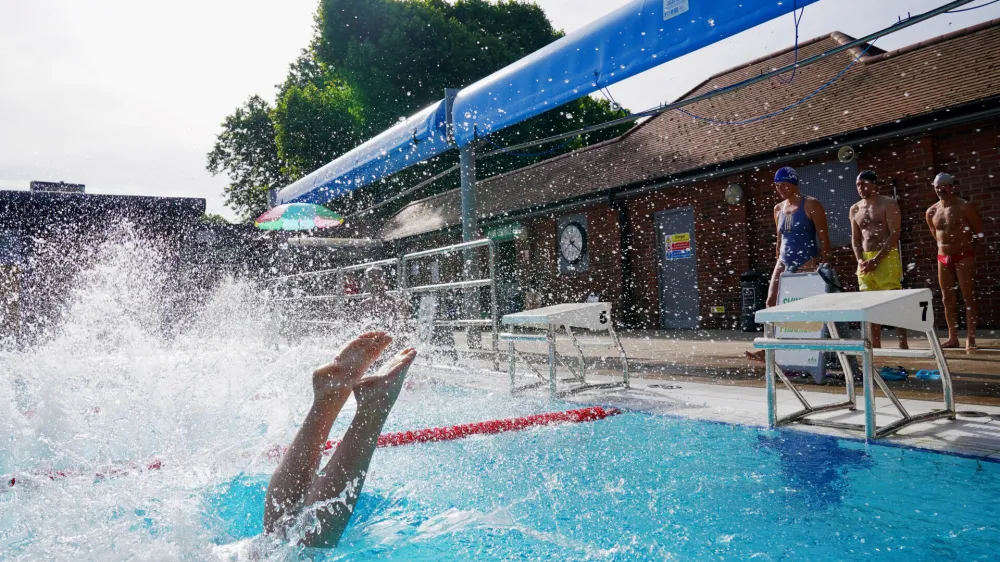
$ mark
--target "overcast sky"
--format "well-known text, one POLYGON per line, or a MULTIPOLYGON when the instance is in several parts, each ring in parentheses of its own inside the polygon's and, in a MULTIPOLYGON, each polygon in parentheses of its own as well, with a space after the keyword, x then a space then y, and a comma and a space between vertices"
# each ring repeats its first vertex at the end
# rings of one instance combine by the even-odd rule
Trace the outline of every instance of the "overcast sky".
MULTIPOLYGON (((175 0, 171 2, 138 2, 134 0, 0 0, 0 189, 26 189, 31 179, 85 183, 89 192, 205 197, 210 211, 233 216, 223 205, 224 177, 211 177, 205 169, 206 156, 225 116, 254 92, 273 101, 275 85, 284 78, 289 64, 310 39, 317 0, 175 0)), ((636 112, 673 99, 713 73, 792 45, 794 34, 791 14, 610 87, 615 99, 636 112)), ((891 24, 908 12, 919 13, 943 4, 945 0, 822 0, 806 8, 799 34, 802 40, 837 30, 857 37, 891 24)), ((1000 2, 982 9, 936 18, 880 40, 878 46, 891 49, 1000 16, 1000 2)), ((570 32, 625 3, 629 0, 537 0, 557 28, 570 32)))

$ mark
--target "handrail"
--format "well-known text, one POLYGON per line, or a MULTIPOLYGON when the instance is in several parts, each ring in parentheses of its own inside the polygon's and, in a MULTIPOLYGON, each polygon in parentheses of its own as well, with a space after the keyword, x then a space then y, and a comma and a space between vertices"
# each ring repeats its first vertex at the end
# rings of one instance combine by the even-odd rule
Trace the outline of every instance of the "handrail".
POLYGON ((437 255, 454 253, 458 251, 466 250, 486 246, 493 247, 493 241, 489 239, 476 240, 433 249, 416 252, 405 255, 402 259, 406 261, 437 255))

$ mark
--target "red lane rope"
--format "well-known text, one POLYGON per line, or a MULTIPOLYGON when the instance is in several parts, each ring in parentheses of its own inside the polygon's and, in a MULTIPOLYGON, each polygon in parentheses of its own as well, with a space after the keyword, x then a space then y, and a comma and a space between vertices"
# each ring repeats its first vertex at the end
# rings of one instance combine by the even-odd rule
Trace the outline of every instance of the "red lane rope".
MULTIPOLYGON (((401 432, 380 435, 377 442, 377 447, 382 448, 424 443, 456 440, 475 435, 492 435, 512 431, 518 431, 533 427, 564 423, 577 423, 597 421, 622 413, 619 409, 595 406, 568 411, 537 414, 520 417, 401 432)), ((52 480, 93 474, 97 480, 128 475, 132 473, 163 469, 163 462, 157 458, 147 463, 132 462, 110 467, 94 473, 84 470, 68 469, 41 471, 30 473, 34 477, 47 478, 52 480)), ((333 450, 341 441, 327 441, 323 450, 333 450)), ((9 478, 8 484, 11 488, 18 483, 18 476, 9 478)))
MULTIPOLYGON (((386 434, 381 435, 378 439, 377 447, 381 448, 460 439, 474 435, 490 435, 521 430, 531 427, 549 425, 559 423, 576 423, 596 421, 622 413, 618 409, 595 406, 570 411, 539 414, 521 417, 464 424, 447 427, 442 427, 386 434)), ((325 450, 334 449, 340 441, 327 441, 325 450)))

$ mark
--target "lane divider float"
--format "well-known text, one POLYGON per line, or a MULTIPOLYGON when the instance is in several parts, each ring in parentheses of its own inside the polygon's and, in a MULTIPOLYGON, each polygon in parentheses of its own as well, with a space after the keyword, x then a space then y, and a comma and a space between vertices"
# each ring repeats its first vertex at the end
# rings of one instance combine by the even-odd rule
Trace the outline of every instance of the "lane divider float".
MULTIPOLYGON (((532 427, 566 423, 580 423, 597 421, 622 413, 618 409, 593 406, 569 411, 545 413, 519 417, 400 432, 380 435, 377 444, 378 449, 416 444, 457 440, 476 435, 494 435, 507 432, 523 430, 532 427)), ((163 462, 157 458, 147 463, 130 462, 93 472, 83 470, 67 469, 39 471, 28 473, 35 478, 47 478, 52 480, 93 474, 96 481, 123 476, 138 472, 157 470, 163 468, 163 462)), ((329 451, 335 448, 341 441, 326 441, 324 450, 329 451)), ((8 481, 8 486, 13 487, 20 481, 18 476, 11 476, 8 481)), ((281 455, 273 454, 268 457, 276 458, 281 455)), ((284 449, 275 447, 275 453, 284 449)))

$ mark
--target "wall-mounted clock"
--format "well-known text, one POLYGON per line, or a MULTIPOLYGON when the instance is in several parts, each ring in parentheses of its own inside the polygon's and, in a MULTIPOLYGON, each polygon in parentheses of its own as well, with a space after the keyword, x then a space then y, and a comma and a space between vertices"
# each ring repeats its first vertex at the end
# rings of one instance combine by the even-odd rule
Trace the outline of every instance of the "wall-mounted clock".
POLYGON ((560 254, 567 263, 575 265, 581 262, 586 254, 587 250, 587 234, 585 229, 579 222, 570 222, 563 227, 558 239, 560 254))

